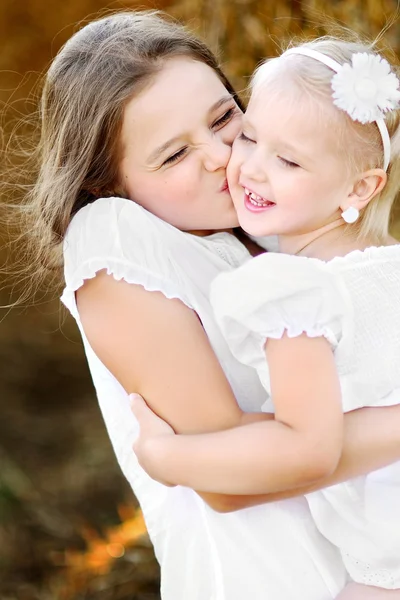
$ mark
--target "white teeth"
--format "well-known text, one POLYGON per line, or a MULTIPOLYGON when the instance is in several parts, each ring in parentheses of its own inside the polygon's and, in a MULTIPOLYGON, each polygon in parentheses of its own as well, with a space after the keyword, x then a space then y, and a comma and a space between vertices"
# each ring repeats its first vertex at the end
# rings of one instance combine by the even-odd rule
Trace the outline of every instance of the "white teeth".
POLYGON ((250 196, 250 198, 258 202, 262 201, 262 197, 259 196, 254 193, 251 193, 250 196))
POLYGON ((252 204, 255 206, 262 207, 267 205, 268 201, 264 200, 261 196, 259 196, 253 192, 251 192, 248 188, 244 188, 245 194, 247 195, 250 202, 252 204))
POLYGON ((263 202, 265 203, 258 202, 250 196, 249 197, 250 203, 254 205, 255 206, 261 207, 266 206, 267 203, 263 202))

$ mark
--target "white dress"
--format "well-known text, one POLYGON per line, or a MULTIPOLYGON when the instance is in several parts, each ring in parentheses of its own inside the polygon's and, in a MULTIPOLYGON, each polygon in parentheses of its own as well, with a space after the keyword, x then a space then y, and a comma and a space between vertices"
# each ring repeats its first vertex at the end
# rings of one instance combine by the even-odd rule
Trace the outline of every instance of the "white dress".
POLYGON ((327 600, 335 597, 345 583, 346 573, 339 553, 317 530, 312 520, 305 497, 251 508, 228 514, 218 514, 206 505, 192 490, 182 487, 168 488, 154 481, 141 469, 132 450, 137 428, 125 391, 92 350, 84 334, 75 302, 75 291, 99 270, 105 268, 117 278, 142 285, 147 289, 161 291, 167 298, 178 298, 197 312, 241 407, 248 411, 259 411, 267 396, 254 370, 239 363, 232 355, 215 322, 209 300, 210 282, 221 272, 229 272, 250 258, 246 249, 230 234, 222 233, 203 238, 184 233, 157 218, 133 202, 119 198, 99 199, 81 210, 72 220, 64 243, 66 288, 61 298, 76 320, 81 332, 91 373, 104 419, 120 466, 140 503, 161 570, 161 595, 164 600, 327 600))
MULTIPOLYGON (((325 262, 315 259, 270 253, 257 257, 234 271, 219 275, 212 285, 211 298, 217 321, 234 355, 243 363, 255 368, 266 391, 270 393, 270 380, 264 349, 266 338, 280 338, 285 330, 291 338, 306 332, 310 337, 325 336, 332 346, 341 385, 344 412, 364 406, 386 406, 400 403, 400 245, 351 252, 346 256, 325 262)), ((339 548, 348 572, 356 582, 388 588, 400 588, 400 461, 386 468, 307 496, 314 520, 323 535, 339 548)), ((272 400, 267 400, 263 410, 273 411, 272 400)))

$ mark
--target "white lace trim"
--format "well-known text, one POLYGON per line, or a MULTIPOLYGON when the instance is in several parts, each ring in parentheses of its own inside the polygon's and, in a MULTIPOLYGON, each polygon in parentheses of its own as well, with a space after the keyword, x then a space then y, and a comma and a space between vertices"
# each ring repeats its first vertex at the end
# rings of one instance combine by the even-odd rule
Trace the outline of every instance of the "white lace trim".
POLYGON ((61 297, 61 300, 76 317, 77 313, 75 298, 75 292, 84 284, 85 280, 91 279, 95 277, 99 271, 106 269, 108 275, 112 275, 117 281, 123 280, 130 284, 138 284, 148 291, 156 291, 160 292, 169 299, 179 299, 190 308, 195 309, 189 301, 187 297, 170 281, 156 276, 152 273, 129 262, 122 259, 106 259, 103 257, 99 257, 83 262, 69 279, 61 297))
POLYGON ((391 589, 395 586, 395 581, 391 572, 385 569, 375 569, 368 563, 354 557, 347 553, 343 553, 343 557, 346 565, 351 576, 354 580, 365 585, 369 585, 391 589))
MULTIPOLYGON (((343 256, 338 256, 328 261, 328 264, 339 263, 357 264, 361 262, 368 261, 378 262, 381 261, 387 261, 388 258, 392 258, 400 260, 400 243, 388 246, 372 246, 362 250, 354 250, 343 256)), ((309 259, 319 261, 319 259, 309 259)))
MULTIPOLYGON (((316 325, 312 327, 306 327, 293 324, 279 324, 279 326, 260 332, 263 338, 281 339, 286 332, 290 339, 305 334, 311 338, 322 337, 326 338, 328 342, 332 345, 334 349, 338 346, 339 341, 331 329, 325 326, 320 326, 316 325)), ((264 345, 265 347, 265 340, 264 345)))

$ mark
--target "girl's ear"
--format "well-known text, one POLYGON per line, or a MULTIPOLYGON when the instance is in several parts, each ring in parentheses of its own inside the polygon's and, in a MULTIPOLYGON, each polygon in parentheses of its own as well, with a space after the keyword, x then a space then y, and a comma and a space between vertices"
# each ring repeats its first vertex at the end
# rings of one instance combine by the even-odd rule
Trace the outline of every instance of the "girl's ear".
POLYGON ((366 207, 370 201, 382 191, 386 184, 387 180, 387 174, 384 170, 379 168, 380 169, 371 169, 363 173, 361 177, 356 182, 347 198, 347 201, 340 206, 341 210, 344 211, 351 206, 360 210, 366 207))

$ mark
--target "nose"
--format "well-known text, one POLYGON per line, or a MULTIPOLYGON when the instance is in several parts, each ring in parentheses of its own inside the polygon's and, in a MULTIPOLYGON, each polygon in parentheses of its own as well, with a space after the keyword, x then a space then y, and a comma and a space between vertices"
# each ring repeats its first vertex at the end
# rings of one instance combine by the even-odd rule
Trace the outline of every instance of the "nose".
POLYGON ((204 167, 209 171, 215 171, 221 169, 221 168, 226 169, 231 153, 231 146, 223 141, 219 136, 213 136, 203 147, 203 157, 204 167))
POLYGON ((263 158, 255 148, 254 151, 248 154, 245 159, 242 163, 240 169, 241 174, 245 180, 252 180, 258 182, 265 182, 266 178, 265 167, 263 158))

